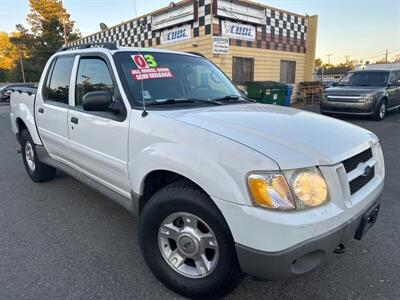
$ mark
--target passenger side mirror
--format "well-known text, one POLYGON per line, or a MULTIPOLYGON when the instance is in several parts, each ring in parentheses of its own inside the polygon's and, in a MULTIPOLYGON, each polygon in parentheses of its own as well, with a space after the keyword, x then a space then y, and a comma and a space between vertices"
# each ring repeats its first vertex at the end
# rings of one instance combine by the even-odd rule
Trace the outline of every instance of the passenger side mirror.
POLYGON ((332 82, 331 85, 331 87, 335 87, 339 85, 338 84, 337 82, 332 82))
POLYGON ((105 91, 96 91, 94 92, 90 92, 85 94, 82 100, 83 109, 87 111, 107 111, 109 110, 112 103, 113 102, 112 97, 109 92, 105 91))

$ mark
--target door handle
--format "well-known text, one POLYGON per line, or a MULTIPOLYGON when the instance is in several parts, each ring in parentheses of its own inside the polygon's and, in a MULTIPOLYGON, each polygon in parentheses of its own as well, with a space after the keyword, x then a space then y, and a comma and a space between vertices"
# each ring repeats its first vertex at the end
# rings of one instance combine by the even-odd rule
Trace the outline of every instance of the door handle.
POLYGON ((78 124, 78 118, 76 117, 71 117, 71 123, 78 124))
POLYGON ((38 110, 38 114, 39 113, 43 114, 44 113, 44 109, 43 108, 39 108, 38 110))

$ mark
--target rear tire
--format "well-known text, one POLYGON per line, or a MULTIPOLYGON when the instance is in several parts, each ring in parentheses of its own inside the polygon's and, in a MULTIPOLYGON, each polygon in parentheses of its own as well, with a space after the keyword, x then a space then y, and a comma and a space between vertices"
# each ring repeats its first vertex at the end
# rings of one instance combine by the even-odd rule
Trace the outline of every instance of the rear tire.
POLYGON ((178 293, 189 298, 222 297, 232 291, 239 283, 244 275, 240 268, 237 258, 234 241, 224 218, 212 201, 209 196, 193 184, 184 180, 180 180, 165 187, 152 196, 140 215, 139 234, 139 240, 142 253, 152 273, 166 286, 178 293), (187 239, 186 232, 187 229, 193 239, 187 239), (171 254, 175 251, 178 256, 171 258, 171 254))
POLYGON ((387 104, 386 100, 382 99, 384 100, 380 100, 376 108, 375 109, 373 116, 373 119, 377 121, 381 121, 385 118, 387 111, 387 104))
POLYGON ((21 153, 25 168, 28 174, 32 181, 37 182, 43 182, 51 180, 55 177, 56 169, 50 166, 41 163, 37 155, 36 146, 32 139, 31 135, 29 134, 28 130, 24 129, 21 133, 21 140, 20 138, 21 146, 21 153))

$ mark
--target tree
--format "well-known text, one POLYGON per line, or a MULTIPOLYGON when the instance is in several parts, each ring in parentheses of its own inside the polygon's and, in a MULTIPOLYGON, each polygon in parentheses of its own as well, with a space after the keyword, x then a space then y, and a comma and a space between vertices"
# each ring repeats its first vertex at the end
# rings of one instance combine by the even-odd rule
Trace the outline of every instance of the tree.
POLYGON ((0 70, 8 70, 12 69, 18 56, 18 52, 17 49, 14 44, 12 44, 10 40, 10 36, 5 32, 0 32, 0 70))
POLYGON ((36 65, 44 66, 48 60, 55 51, 60 48, 63 44, 62 28, 63 26, 57 18, 53 18, 48 21, 43 22, 42 28, 42 32, 41 36, 37 37, 35 43, 36 47, 32 50, 31 54, 35 61, 36 65))
POLYGON ((386 64, 387 62, 385 58, 383 58, 378 60, 374 63, 377 64, 386 64))
POLYGON ((46 24, 55 23, 56 18, 61 25, 60 32, 64 39, 64 43, 66 43, 70 40, 76 39, 80 35, 78 31, 74 30, 74 26, 75 22, 70 19, 70 15, 63 6, 62 1, 58 0, 29 0, 30 12, 28 15, 27 20, 31 27, 32 32, 36 35, 40 35, 45 29, 46 24))
MULTIPOLYGON (((17 51, 21 53, 21 57, 24 61, 24 65, 25 75, 27 81, 37 81, 40 76, 40 66, 35 63, 35 57, 31 56, 32 49, 36 49, 36 40, 33 34, 28 31, 23 25, 17 24, 16 27, 16 32, 14 32, 10 38, 11 43, 16 47, 17 51)), ((13 68, 9 71, 7 76, 9 81, 22 81, 23 76, 22 75, 20 66, 19 61, 19 54, 13 66, 13 68)))
POLYGON ((320 66, 325 69, 335 67, 333 64, 325 63, 320 66))
POLYGON ((320 58, 316 58, 318 59, 315 59, 315 66, 316 68, 320 68, 321 67, 323 63, 321 59, 320 58))
MULTIPOLYGON (((75 39, 79 36, 79 32, 74 29, 74 22, 70 20, 70 16, 59 0, 29 0, 30 10, 27 20, 31 30, 29 30, 21 25, 16 25, 16 32, 10 37, 10 41, 15 48, 21 55, 24 65, 25 77, 27 81, 38 81, 45 65, 49 58, 69 39, 75 39)), ((21 81, 22 77, 20 65, 17 59, 14 56, 12 69, 7 73, 7 79, 11 81, 21 81)))
POLYGON ((400 63, 400 54, 396 55, 393 62, 396 63, 400 63))
POLYGON ((346 62, 337 64, 337 67, 343 67, 347 68, 354 69, 356 64, 358 63, 358 60, 347 60, 346 62))

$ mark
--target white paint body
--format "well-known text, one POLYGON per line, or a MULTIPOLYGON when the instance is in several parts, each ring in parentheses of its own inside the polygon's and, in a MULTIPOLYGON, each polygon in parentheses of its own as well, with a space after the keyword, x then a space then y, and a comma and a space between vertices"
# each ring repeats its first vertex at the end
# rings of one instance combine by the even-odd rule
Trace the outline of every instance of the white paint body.
MULTIPOLYGON (((382 191, 385 172, 381 148, 375 135, 368 131, 351 124, 320 115, 289 108, 257 104, 230 105, 174 110, 153 110, 143 119, 141 110, 132 109, 118 77, 112 57, 113 50, 95 49, 109 57, 128 115, 123 123, 71 110, 51 107, 41 99, 41 80, 34 105, 33 95, 13 93, 11 100, 11 120, 13 131, 18 134, 17 120, 21 119, 26 124, 35 143, 44 146, 52 158, 69 166, 129 199, 131 191, 141 195, 143 182, 150 172, 157 170, 168 170, 186 177, 194 182, 207 192, 221 211, 229 226, 235 242, 259 250, 271 252, 284 250, 299 243, 328 232, 346 223, 377 199, 382 191), (318 165, 328 185, 330 199, 328 203, 319 207, 302 211, 280 212, 254 206, 249 196, 246 185, 246 174, 255 171, 272 171, 294 169, 318 165), (372 146, 375 168, 375 177, 351 197, 347 178, 342 161, 359 153, 372 146), (36 112, 39 106, 45 109, 45 114, 40 118, 36 112), (79 117, 79 126, 69 122, 72 116, 79 117)), ((70 106, 74 106, 74 83, 76 64, 71 77, 70 106)), ((78 54, 87 50, 78 50, 78 54)), ((154 51, 170 51, 150 49, 154 51)))

